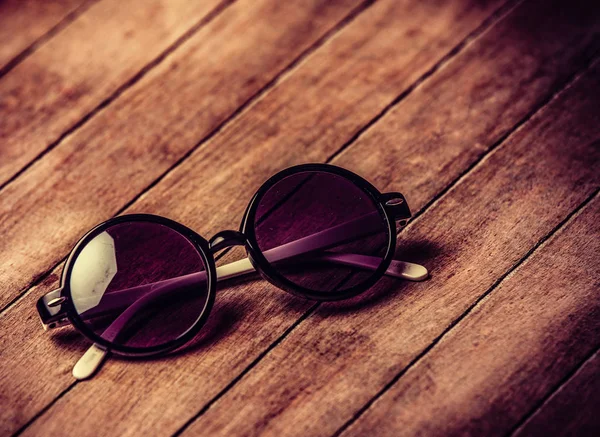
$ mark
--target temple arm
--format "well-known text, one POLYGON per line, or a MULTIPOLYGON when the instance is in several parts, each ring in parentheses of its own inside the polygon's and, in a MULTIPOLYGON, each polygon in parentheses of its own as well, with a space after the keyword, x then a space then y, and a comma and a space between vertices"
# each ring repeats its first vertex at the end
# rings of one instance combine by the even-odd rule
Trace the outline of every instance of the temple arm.
MULTIPOLYGON (((101 315, 129 305, 149 293, 171 293, 179 290, 186 291, 190 285, 200 285, 206 281, 206 273, 203 271, 152 283, 107 293, 102 299, 102 304, 91 308, 81 315, 85 319, 101 315)), ((332 263, 367 270, 376 270, 382 260, 377 257, 355 254, 341 254, 325 252, 310 257, 310 262, 332 263)), ((424 267, 416 264, 393 260, 385 273, 389 276, 414 281, 420 281, 426 278, 428 273, 424 267)), ((245 258, 217 268, 217 280, 220 281, 256 272, 249 259, 245 258)), ((86 298, 79 298, 80 302, 86 298)))
MULTIPOLYGON (((381 258, 355 254, 342 254, 322 251, 325 249, 351 241, 372 233, 378 229, 380 217, 374 214, 368 214, 359 218, 314 234, 268 250, 263 253, 269 262, 273 263, 292 260, 297 257, 311 255, 309 261, 329 262, 374 271, 380 264, 381 258)), ((97 306, 86 311, 81 316, 87 319, 124 306, 129 307, 115 319, 101 336, 110 341, 122 332, 131 318, 139 311, 161 297, 178 290, 185 290, 192 285, 196 286, 207 280, 205 271, 108 293, 102 297, 102 307, 97 306)), ((92 375, 103 360, 107 353, 94 344, 80 360, 72 371, 77 379, 84 379, 92 375)), ((384 274, 415 281, 424 280, 428 275, 427 269, 418 265, 394 260, 384 274)), ((254 269, 248 258, 217 268, 217 281, 253 272, 254 269)), ((42 310, 52 313, 50 302, 58 295, 55 290, 39 300, 38 307, 42 316, 42 310)))
MULTIPOLYGON (((274 263, 292 260, 297 257, 310 255, 311 260, 318 260, 368 270, 375 270, 379 265, 381 259, 365 255, 322 252, 327 249, 377 232, 381 225, 381 216, 377 213, 370 213, 361 217, 262 252, 269 262, 274 263)), ((90 317, 130 304, 151 290, 159 288, 168 293, 181 285, 195 280, 199 284, 206 280, 205 272, 193 274, 107 293, 102 298, 102 306, 88 304, 83 296, 77 299, 80 308, 91 308, 87 311, 82 311, 86 317, 90 317), (170 288, 165 286, 171 284, 170 288)), ((60 306, 61 295, 60 290, 54 290, 39 299, 37 306, 44 329, 50 329, 65 324, 66 320, 60 306)), ((429 274, 424 267, 414 264, 394 260, 384 274, 414 281, 424 280, 429 274)), ((255 271, 247 258, 218 268, 218 279, 224 279, 249 273, 255 271)))
MULTIPOLYGON (((381 225, 381 218, 379 213, 370 213, 361 217, 262 252, 268 261, 273 264, 309 256, 308 260, 339 264, 366 270, 376 270, 382 259, 365 255, 321 252, 325 249, 355 240, 378 231, 381 225)), ((102 305, 98 305, 82 314, 89 317, 99 314, 97 309, 94 313, 94 308, 100 308, 103 313, 109 310, 127 305, 149 292, 158 289, 165 293, 172 292, 181 287, 186 287, 194 282, 198 285, 206 281, 206 272, 200 272, 105 294, 102 298, 102 305)), ((424 267, 394 260, 385 273, 387 275, 415 281, 424 280, 427 276, 427 271, 424 267)), ((217 268, 217 278, 221 280, 254 272, 254 269, 248 258, 217 268)), ((83 307, 87 306, 81 297, 77 300, 83 307)))
MULTIPOLYGON (((178 290, 185 291, 191 286, 197 285, 199 280, 205 280, 205 273, 201 272, 147 285, 112 293, 108 295, 129 292, 131 297, 141 296, 110 324, 102 334, 102 338, 113 342, 123 331, 129 322, 136 314, 162 297, 169 295, 178 290), (153 291, 148 292, 147 287, 155 287, 153 291)), ((94 344, 82 357, 75 366, 73 370, 74 377, 78 379, 88 379, 102 363, 108 352, 94 344)), ((379 258, 362 255, 334 254, 324 254, 318 257, 320 261, 330 261, 353 266, 360 264, 361 268, 376 269, 380 262, 379 258)), ((423 266, 394 260, 388 270, 392 276, 407 277, 413 280, 424 280, 427 276, 427 271, 423 266)), ((255 269, 247 258, 217 268, 217 279, 222 280, 251 272, 255 269)), ((119 302, 121 307, 123 301, 119 299, 114 302, 119 302)))

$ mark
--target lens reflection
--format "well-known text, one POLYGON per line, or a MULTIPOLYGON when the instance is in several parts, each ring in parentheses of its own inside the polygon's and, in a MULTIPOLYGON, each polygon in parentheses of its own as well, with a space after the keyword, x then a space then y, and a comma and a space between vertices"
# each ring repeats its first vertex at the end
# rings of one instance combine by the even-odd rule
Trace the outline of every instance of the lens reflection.
POLYGON ((178 338, 194 325, 202 313, 208 297, 205 267, 201 256, 194 245, 185 237, 167 226, 151 222, 132 221, 114 225, 97 235, 82 249, 74 263, 69 282, 72 300, 76 310, 87 326, 98 335, 115 344, 138 348, 162 346, 178 338))
POLYGON ((255 231, 258 247, 281 275, 294 284, 313 291, 328 293, 334 292, 341 293, 370 279, 374 271, 383 261, 389 240, 387 223, 383 214, 369 195, 351 181, 341 176, 326 172, 300 172, 284 178, 269 189, 260 200, 255 218, 255 231))

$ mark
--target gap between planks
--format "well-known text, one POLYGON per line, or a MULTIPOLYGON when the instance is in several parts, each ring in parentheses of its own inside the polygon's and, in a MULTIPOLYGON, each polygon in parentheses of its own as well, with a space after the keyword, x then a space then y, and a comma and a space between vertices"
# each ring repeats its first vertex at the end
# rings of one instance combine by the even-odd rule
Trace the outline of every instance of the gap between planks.
MULTIPOLYGON (((419 80, 408 88, 408 90, 412 91, 421 83, 425 80, 441 67, 441 64, 448 61, 453 55, 459 53, 468 43, 467 39, 472 40, 479 34, 484 32, 485 28, 479 29, 471 34, 460 44, 453 49, 437 63, 431 71, 430 74, 422 76, 419 80)), ((280 339, 275 342, 254 361, 257 362, 272 349, 290 332, 316 309, 316 305, 310 309, 298 320, 292 326, 280 339)), ((233 381, 223 391, 220 395, 224 394, 238 380, 248 371, 252 369, 254 363, 253 363, 233 381)), ((507 136, 521 125, 526 122, 530 115, 528 115, 516 125, 510 131, 506 136, 507 136)), ((410 93, 406 91, 401 94, 399 98, 394 99, 395 105, 406 96, 410 93)), ((458 179, 450 184, 446 189, 435 197, 438 198, 448 191, 451 187, 458 179)), ((210 401, 203 409, 203 411, 207 410, 214 401, 218 400, 218 396, 210 401)), ((41 413, 35 416, 36 418, 43 414, 50 406, 56 402, 56 398, 50 405, 43 409, 41 413)), ((499 10, 492 14, 497 19, 501 18, 502 14, 499 10)), ((61 397, 73 388, 74 384, 58 396, 61 397)), ((491 25, 489 17, 486 21, 487 25, 491 25)), ((427 206, 417 213, 420 215, 427 207, 427 206)), ((534 109, 531 113, 535 113, 538 109, 534 109)), ((544 106, 546 102, 543 102, 540 106, 544 106)), ((386 109, 387 112, 393 104, 386 109)), ((202 141, 195 147, 197 147, 204 141, 202 141)), ((478 161, 471 166, 474 167, 478 161)), ((503 8, 507 6, 509 4, 505 4, 503 8)), ((498 144, 502 142, 502 140, 498 142, 498 144)), ((180 431, 184 431, 183 427, 180 431)), ((463 173, 468 173, 468 170, 463 173)), ((434 203, 435 198, 431 203, 434 203)), ((562 88, 563 84, 559 87, 562 88)), ((333 158, 332 156, 328 161, 333 158)), ((550 98, 547 100, 551 100, 551 96, 550 98)), ((155 185, 157 182, 152 185, 155 185)))
MULTIPOLYGON (((329 40, 377 0, 366 0, 354 9, 313 44, 304 51, 270 81, 256 92, 212 130, 199 141, 178 160, 135 196, 121 207, 113 216, 118 216, 161 181, 181 164, 193 153, 248 109, 272 88, 286 75, 291 74, 298 65, 329 40)), ((434 66, 410 85, 379 113, 325 161, 327 163, 339 155, 390 110, 410 94, 420 85, 465 48, 472 41, 482 34, 495 23, 500 20, 524 0, 508 0, 497 9, 474 30, 467 35, 464 39, 434 64, 434 66)), ((0 191, 28 169, 35 162, 39 160, 54 148, 63 140, 88 121, 101 109, 107 106, 119 96, 115 95, 113 99, 107 99, 97 108, 89 113, 72 128, 62 135, 24 168, 8 181, 0 187, 0 191)), ((39 275, 0 310, 0 315, 8 310, 27 294, 29 290, 44 281, 51 273, 55 269, 67 259, 67 254, 45 272, 39 275)), ((133 82, 129 83, 128 88, 144 76, 145 72, 133 82)), ((157 65, 169 55, 167 54, 152 66, 157 65)), ((120 87, 120 96, 127 88, 120 87)), ((228 6, 236 0, 228 0, 228 6)), ((205 21, 208 16, 202 20, 206 24, 211 20, 205 21)), ((187 36, 189 40, 193 33, 187 36)), ((198 29, 202 27, 199 22, 198 29)), ((216 18, 216 13, 211 19, 216 18)))
POLYGON ((533 116, 540 111, 587 72, 596 62, 600 62, 600 53, 594 53, 585 66, 579 71, 573 74, 566 80, 555 88, 551 93, 537 105, 532 108, 528 113, 494 143, 492 145, 489 150, 480 157, 474 161, 450 183, 411 217, 411 223, 418 218, 427 210, 439 201, 455 186, 468 176, 468 174, 481 164, 489 155, 511 136, 519 131, 533 116))
MULTIPOLYGON (((506 138, 523 124, 536 112, 548 102, 546 101, 539 105, 538 104, 539 108, 535 108, 532 112, 525 117, 511 129, 509 133, 508 133, 497 142, 481 159, 477 161, 459 177, 451 183, 441 192, 427 205, 418 212, 417 215, 421 215, 428 207, 450 190, 452 186, 473 168, 486 156, 506 138)), ((393 106, 399 102, 404 97, 407 95, 423 81, 427 79, 430 75, 434 74, 441 65, 436 64, 432 70, 423 76, 396 99, 394 99, 394 103, 388 106, 384 111, 386 111, 393 106)), ((464 44, 462 43, 457 46, 458 48, 454 54, 453 52, 456 48, 454 49, 439 62, 447 62, 453 56, 461 50, 469 42, 465 40, 464 44)), ((287 335, 288 331, 290 331, 305 319, 313 309, 313 308, 310 309, 297 321, 295 323, 281 338, 282 339, 287 335)), ((150 188, 155 185, 168 173, 181 162, 178 162, 157 180, 151 184, 150 188)), ((274 343, 255 361, 259 361, 266 353, 278 344, 279 340, 274 343)), ((206 139, 201 140, 187 155, 191 154, 193 150, 200 146, 206 139)), ((63 396, 67 392, 74 386, 74 384, 60 394, 59 397, 63 396)), ((368 127, 376 122, 376 119, 373 123, 369 122, 366 128, 361 129, 361 133, 365 131, 368 127)), ((331 156, 328 160, 332 159, 343 151, 340 150, 331 156)), ((134 199, 129 203, 132 203, 143 194, 143 192, 134 199)), ((350 142, 347 143, 348 145, 357 138, 353 138, 350 142)), ((221 126, 214 130, 217 131, 223 126, 221 126)), ((41 415, 47 408, 47 407, 39 414, 41 415)), ((549 101, 552 99, 553 95, 547 100, 549 101)), ((119 213, 127 207, 126 205, 119 213)), ((238 377, 240 378, 244 375, 242 374, 238 377)), ((179 160, 182 162, 185 158, 179 160)), ((376 118, 380 118, 379 114, 376 118)), ((209 404, 205 409, 209 408, 209 404)), ((247 369, 250 370, 251 366, 247 369)), ((236 382, 234 382, 230 385, 232 385, 236 382)), ((557 91, 554 95, 558 93, 557 91)), ((225 391, 228 389, 226 387, 225 391)), ((148 187, 145 191, 147 191, 148 187)))
MULTIPOLYGON (((174 170, 202 145, 207 142, 252 105, 277 84, 282 77, 296 68, 300 63, 328 41, 338 32, 351 22, 377 0, 365 0, 319 38, 315 43, 310 46, 278 73, 267 83, 253 94, 241 105, 176 161, 166 170, 135 196, 124 204, 113 216, 117 216, 121 214, 174 170)), ((64 133, 52 144, 42 152, 7 182, 0 186, 0 191, 53 149, 68 136, 72 134, 102 109, 107 106, 138 81, 151 69, 150 65, 144 73, 136 75, 136 80, 129 81, 126 87, 122 86, 117 91, 120 95, 114 95, 104 101, 101 105, 85 116, 75 126, 64 133)), ((68 253, 45 272, 39 275, 16 296, 0 310, 0 315, 7 311, 28 293, 34 287, 42 282, 60 265, 66 260, 68 253)), ((208 16, 204 17, 202 24, 198 23, 194 32, 190 33, 186 39, 190 38, 199 29, 217 16, 216 7, 209 15, 213 15, 211 20, 206 21, 208 16)), ((157 65, 176 49, 176 47, 164 56, 160 60, 154 63, 152 67, 157 65)), ((227 0, 227 5, 231 5, 236 0, 227 0)), ((223 12, 225 6, 218 11, 223 12)), ((182 40, 179 44, 183 44, 186 40, 182 40)))
POLYGON ((517 434, 535 414, 543 410, 543 409, 551 398, 564 387, 568 385, 583 367, 592 360, 595 355, 600 351, 600 348, 597 348, 590 353, 577 365, 569 372, 544 396, 523 416, 507 434, 507 436, 513 436, 517 434))
MULTIPOLYGON (((11 70, 32 54, 45 43, 59 33, 71 23, 91 7, 95 3, 100 0, 89 0, 78 6, 66 15, 47 31, 35 40, 27 47, 7 62, 4 66, 0 68, 0 79, 11 70)), ((0 188, 2 190, 3 185, 0 188)))
POLYGON ((175 432, 171 437, 176 437, 182 434, 196 419, 204 414, 215 403, 222 397, 260 362, 267 354, 281 343, 291 332, 314 312, 318 307, 320 303, 318 302, 314 304, 291 325, 285 330, 283 334, 272 343, 264 350, 241 372, 231 380, 228 384, 203 406, 201 410, 190 418, 186 423, 175 432))
MULTIPOLYGON (((572 211, 556 226, 533 246, 530 250, 499 278, 495 281, 493 285, 475 300, 464 313, 457 318, 418 355, 374 396, 330 437, 338 437, 350 426, 355 422, 383 395, 393 386, 415 365, 432 350, 435 346, 479 305, 481 301, 489 295, 499 286, 535 252, 544 246, 546 242, 552 238, 556 232, 560 231, 563 227, 567 225, 580 214, 587 205, 598 196, 600 189, 596 189, 593 193, 572 211)), ((551 390, 549 397, 555 390, 551 390)), ((586 361, 588 357, 582 362, 586 361)))
POLYGON ((526 0, 510 0, 502 5, 487 18, 475 29, 454 47, 429 69, 424 73, 412 84, 387 105, 382 111, 360 129, 334 153, 329 156, 325 162, 329 163, 338 156, 348 147, 357 140, 399 103, 407 97, 429 78, 453 59, 457 55, 461 52, 473 41, 482 35, 496 23, 506 16, 518 6, 526 0))
POLYGON ((31 167, 57 146, 64 140, 91 119, 98 113, 117 99, 128 89, 134 85, 146 75, 151 70, 162 62, 172 53, 189 39, 204 26, 209 23, 228 7, 233 4, 237 0, 224 0, 183 34, 157 56, 144 66, 128 80, 121 85, 110 95, 89 112, 58 136, 56 140, 52 142, 36 156, 2 184, 0 184, 0 192, 7 186, 18 178, 31 167))
MULTIPOLYGON (((424 356, 457 324, 463 319, 488 295, 497 287, 517 268, 560 229, 569 222, 598 194, 597 190, 570 213, 554 228, 539 241, 518 261, 487 290, 462 314, 456 319, 420 354, 411 361, 405 369, 401 372, 377 394, 331 437, 337 437, 358 418, 405 373, 424 356)), ((480 165, 502 144, 511 136, 517 132, 537 113, 586 73, 597 60, 595 53, 592 58, 582 70, 570 76, 566 81, 562 83, 542 101, 537 105, 502 136, 480 157, 471 164, 423 207, 415 213, 408 226, 412 225, 417 219, 438 202, 450 191, 480 165)), ((179 436, 196 420, 201 416, 259 363, 261 359, 279 344, 298 326, 320 307, 319 302, 312 306, 263 352, 245 368, 222 390, 216 395, 195 415, 173 434, 173 437, 179 436)), ((434 66, 429 76, 425 75, 407 89, 411 91, 415 89, 438 69, 434 66)), ((341 153, 335 153, 325 162, 329 162, 341 153)), ((458 44, 459 52, 468 44, 458 44)), ((404 91, 401 96, 406 97, 410 92, 404 91)), ((355 135, 351 141, 355 141, 360 135, 355 135)), ((361 135, 369 128, 360 130, 361 135)), ((384 114, 378 114, 376 118, 381 118, 384 114)), ((383 110, 387 112, 393 105, 383 110)), ((368 122, 369 127, 374 123, 368 122)), ((498 18, 504 15, 500 14, 498 18)))
POLYGON ((11 435, 14 437, 21 435, 32 423, 44 414, 57 402, 62 398, 76 386, 78 382, 76 379, 61 392, 50 402, 39 411, 28 421, 17 430, 11 435))
MULTIPOLYGON (((368 1, 359 6, 337 25, 323 36, 319 41, 308 49, 273 80, 254 95, 231 116, 195 145, 188 153, 143 191, 119 210, 116 215, 125 210, 148 190, 154 186, 183 161, 196 149, 218 132, 255 100, 259 98, 271 87, 275 85, 281 76, 301 62, 306 57, 329 39, 329 38, 361 12, 374 2, 368 1)), ((377 115, 375 121, 371 121, 367 124, 367 128, 372 125, 394 106, 401 101, 451 59, 469 45, 469 42, 475 39, 514 8, 513 7, 522 1, 512 0, 504 3, 482 22, 475 30, 471 32, 459 43, 438 60, 430 70, 416 80, 386 106, 383 112, 377 115)), ((206 410, 232 387, 282 340, 319 306, 315 304, 300 317, 280 338, 274 342, 251 364, 216 396, 208 402, 201 413, 206 410)), ((24 426, 19 430, 20 434, 32 423, 59 400, 55 399, 24 426)), ((59 399, 77 385, 75 383, 59 394, 59 399)), ((40 282, 55 268, 65 259, 63 259, 37 281, 40 282)), ((327 163, 340 153, 336 153, 328 158, 327 163)), ((193 416, 189 423, 193 422, 197 416, 193 416)), ((347 143, 343 146, 344 150, 350 143, 347 143)), ((183 428, 177 432, 181 432, 186 428, 183 428)), ((359 131, 364 132, 366 128, 359 131)), ((14 303, 20 299, 17 298, 14 303)), ((357 136, 352 141, 356 140, 357 136)))

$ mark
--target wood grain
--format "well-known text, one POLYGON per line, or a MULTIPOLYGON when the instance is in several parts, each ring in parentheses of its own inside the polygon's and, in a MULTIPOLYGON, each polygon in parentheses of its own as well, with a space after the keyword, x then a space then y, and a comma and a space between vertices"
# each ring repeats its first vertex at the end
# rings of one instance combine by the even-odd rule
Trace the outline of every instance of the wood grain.
POLYGON ((5 0, 0 3, 0 43, 0 71, 4 70, 10 62, 57 26, 68 24, 62 21, 69 18, 86 1, 82 0, 5 0))
MULTIPOLYGON (((600 434, 600 419, 598 415, 600 408, 600 353, 596 352, 593 356, 584 363, 582 367, 541 406, 513 435, 518 437, 531 436, 546 436, 550 435, 558 437, 563 436, 591 436, 600 434)), ((588 231, 582 230, 582 234, 588 231)), ((588 240, 582 243, 587 244, 588 240)))
MULTIPOLYGON (((522 265, 440 341, 427 355, 414 366, 359 419, 344 435, 363 435, 370 431, 382 436, 415 435, 422 433, 429 435, 506 435, 526 412, 568 373, 575 369, 581 360, 600 345, 600 291, 597 286, 600 275, 600 221, 600 198, 597 197, 582 213, 522 265)), ((560 426, 558 421, 549 421, 555 426, 560 426)))
MULTIPOLYGON (((399 28, 393 14, 403 16, 407 12, 394 2, 375 4, 327 45, 317 52, 276 88, 284 91, 271 92, 244 114, 240 122, 229 128, 196 153, 190 167, 181 168, 171 180, 187 179, 190 183, 176 189, 170 186, 160 192, 164 210, 151 206, 157 201, 163 181, 133 208, 167 214, 203 232, 235 226, 252 192, 274 169, 270 166, 260 169, 257 164, 265 163, 264 156, 269 154, 273 165, 281 166, 306 159, 307 149, 319 160, 324 160, 338 148, 342 128, 348 128, 342 136, 349 139, 369 115, 364 113, 365 99, 373 99, 368 105, 380 110, 479 23, 498 5, 489 3, 485 9, 471 9, 467 4, 468 14, 452 5, 445 8, 419 3, 421 9, 418 15, 424 22, 432 17, 456 29, 450 38, 434 28, 426 37, 420 34, 418 40, 406 39, 406 28, 399 28), (338 86, 340 76, 349 77, 356 61, 345 60, 352 47, 364 45, 363 65, 377 67, 378 76, 364 76, 362 85, 340 93, 338 86), (297 134, 314 135, 305 125, 325 131, 331 118, 320 120, 333 101, 336 105, 335 111, 356 115, 348 129, 349 120, 339 119, 340 129, 322 136, 324 142, 315 145, 323 150, 310 149, 311 143, 297 134), (389 56, 396 51, 403 53, 396 64, 388 63, 380 67, 373 53, 389 56), (395 89, 390 86, 386 93, 373 93, 382 77, 393 77, 395 89), (282 109, 299 99, 293 89, 310 89, 316 87, 290 111, 282 109), (310 113, 292 130, 286 131, 296 113, 310 113), (248 168, 236 176, 230 167, 237 161, 242 162, 237 169, 248 168), (319 95, 340 95, 339 99, 314 99, 319 95), (276 136, 272 141, 257 141, 257 137, 276 136), (306 143, 306 148, 288 146, 306 143), (316 103, 320 104, 312 111, 308 110, 316 103), (204 199, 196 197, 204 192, 204 199)), ((106 414, 145 418, 139 422, 149 429, 155 426, 176 429, 197 410, 198 404, 209 399, 299 316, 308 303, 294 300, 259 281, 261 289, 232 288, 219 298, 222 310, 215 310, 216 337, 210 341, 210 355, 200 345, 186 354, 142 365, 138 362, 114 361, 103 371, 118 371, 99 384, 94 380, 82 385, 80 396, 91 396, 92 403, 100 401, 92 392, 99 390, 116 398, 117 403, 107 402, 101 405, 113 405, 115 409, 106 410, 106 414), (142 384, 147 388, 128 399, 122 390, 138 388, 142 384), (186 390, 174 390, 168 381, 178 381, 186 390), (162 417, 151 413, 155 408, 161 408, 162 417), (136 403, 124 406, 123 401, 136 403), (114 385, 105 382, 113 379, 114 385)), ((28 344, 39 353, 23 354, 12 348, 16 361, 38 366, 49 356, 52 363, 56 363, 56 354, 64 353, 62 361, 71 364, 77 359, 74 349, 83 347, 84 342, 65 348, 60 336, 53 337, 56 342, 33 340, 28 344)), ((26 387, 20 386, 18 400, 36 387, 44 386, 43 392, 58 393, 71 382, 70 367, 46 366, 51 375, 45 375, 44 382, 32 377, 26 380, 26 387)), ((105 420, 100 416, 90 415, 80 432, 94 432, 101 421, 108 432, 130 432, 127 421, 105 420)), ((6 313, 7 321, 18 314, 32 314, 32 335, 41 336, 32 309, 33 296, 29 295, 6 313)), ((11 414, 18 415, 22 406, 17 404, 11 414)), ((29 411, 42 404, 36 400, 29 411)), ((24 378, 6 378, 7 383, 24 378)), ((48 424, 47 430, 60 429, 48 424)))
MULTIPOLYGON (((217 322, 216 337, 181 355, 147 363, 119 361, 109 363, 96 379, 77 386, 55 404, 29 432, 60 430, 64 425, 61 418, 76 411, 84 405, 97 411, 98 415, 84 418, 79 431, 85 433, 100 426, 108 432, 134 432, 127 427, 132 424, 169 431, 176 428, 225 385, 296 319, 309 304, 289 298, 263 282, 255 282, 248 287, 238 286, 220 293, 218 302, 223 306, 215 311, 217 322), (152 411, 161 411, 162 417, 157 417, 152 411)), ((164 180, 132 208, 168 214, 201 231, 214 231, 228 224, 234 226, 252 190, 252 182, 266 175, 272 169, 262 169, 265 153, 275 162, 283 153, 286 163, 299 162, 308 149, 296 148, 286 154, 274 144, 286 145, 302 142, 302 137, 288 135, 284 126, 295 117, 278 117, 276 110, 292 103, 293 89, 304 83, 298 79, 295 72, 228 128, 192 156, 190 160, 164 180), (270 127, 273 144, 259 153, 248 156, 238 152, 252 149, 248 145, 270 143, 256 139, 270 136, 260 131, 270 127), (210 170, 217 158, 225 169, 234 168, 222 177, 210 170), (245 172, 240 180, 230 177, 246 165, 260 160, 260 164, 253 164, 253 172, 245 172), (211 174, 211 180, 200 180, 196 183, 188 175, 193 174, 211 174), (237 168, 234 163, 241 158, 243 162, 237 168), (210 190, 220 194, 209 198, 210 190), (289 91, 281 92, 282 87, 289 87, 289 91)), ((485 106, 477 106, 478 96, 473 94, 475 108, 506 112, 508 118, 496 117, 502 121, 499 130, 474 130, 475 138, 491 143, 536 104, 542 102, 549 92, 569 70, 570 61, 576 64, 581 60, 573 51, 566 55, 569 63, 556 62, 556 70, 545 70, 545 56, 553 57, 566 50, 554 39, 555 45, 549 44, 539 57, 531 56, 536 62, 523 72, 523 83, 538 84, 537 93, 515 93, 530 103, 512 98, 504 87, 495 88, 484 73, 473 83, 467 80, 470 68, 458 83, 489 84, 488 92, 496 92, 497 98, 485 99, 485 106), (509 101, 516 101, 521 109, 511 112, 509 101)), ((433 166, 432 179, 445 175, 444 154, 438 153, 440 160, 433 166)), ((468 138, 457 138, 451 130, 448 137, 456 147, 470 148, 468 138)), ((348 43, 343 32, 329 45, 348 43)), ((513 49, 505 48, 503 62, 514 60, 507 53, 513 49)), ((491 50, 486 62, 493 62, 498 52, 491 50)), ((483 154, 482 150, 476 153, 468 152, 472 160, 483 154)), ((428 124, 425 120, 414 128, 422 130, 428 124)), ((377 176, 377 161, 373 161, 372 174, 377 176)), ((514 40, 508 39, 504 47, 514 47, 514 40)), ((471 48, 478 53, 485 50, 479 45, 471 48)), ((464 170, 456 165, 454 178, 464 170)), ((524 49, 538 54, 536 49, 523 45, 524 49)), ((495 74, 492 63, 489 67, 488 74, 495 74)), ((293 108, 301 115, 303 106, 293 108)), ((432 185, 429 192, 435 194, 436 186, 432 185)), ((327 95, 323 86, 318 94, 327 95)), ((342 156, 352 153, 352 146, 342 156)), ((311 68, 310 61, 301 67, 311 68)), ((503 86, 515 86, 508 81, 503 86)), ((315 105, 312 100, 303 105, 315 105)), ((324 83, 337 83, 330 79, 324 83)), ((301 77, 310 76, 305 71, 301 77)), ((501 30, 508 32, 508 25, 501 30)), ((487 43, 496 39, 489 37, 487 43)))
MULTIPOLYGON (((600 133, 600 116, 593 109, 600 94, 600 67, 596 67, 557 98, 472 171, 401 234, 398 255, 426 263, 433 277, 427 283, 409 284, 383 279, 368 296, 350 302, 324 305, 299 325, 249 373, 188 428, 189 434, 224 435, 332 435, 444 331, 537 243, 598 188, 600 155, 597 144, 600 133)), ((376 434, 400 435, 437 413, 425 402, 400 421, 394 421, 404 411, 400 408, 385 416, 385 409, 369 426, 378 426, 376 434)), ((435 388, 437 383, 426 366, 418 375, 425 387, 435 388)), ((589 322, 594 320, 594 302, 588 300, 588 306, 581 310, 589 322)), ((598 330, 580 331, 582 344, 596 336, 598 330)), ((358 436, 372 434, 371 429, 368 425, 355 431, 358 436)), ((407 411, 415 400, 414 394, 402 404, 407 411)), ((586 259, 594 255, 593 248, 587 247, 582 256, 586 259)), ((441 424, 449 423, 449 415, 439 419, 441 424)), ((443 393, 437 400, 444 403, 443 393)), ((485 360, 484 355, 473 359, 485 360)))
MULTIPOLYGON (((210 26, 182 47, 183 54, 174 53, 172 60, 148 82, 142 80, 126 98, 116 100, 116 110, 110 107, 100 113, 98 122, 93 121, 58 147, 1 194, 2 256, 6 256, 2 278, 3 303, 7 302, 29 279, 60 260, 80 235, 97 221, 107 218, 178 159, 201 138, 296 57, 341 20, 359 3, 341 2, 286 3, 249 1, 235 4, 210 26), (55 240, 47 246, 32 238, 31 229, 36 229, 36 238, 55 240), (144 100, 149 106, 156 105, 157 112, 154 116, 145 112, 144 100), (123 178, 110 177, 118 168, 123 178), (162 80, 170 85, 155 87, 162 80), (165 140, 156 147, 159 136, 165 140), (227 50, 222 41, 230 41, 227 50)), ((73 335, 59 333, 53 341, 35 341, 40 329, 33 303, 41 293, 34 292, 1 317, 2 332, 12 331, 21 339, 16 343, 4 335, 0 339, 5 359, 0 360, 3 408, 1 414, 2 432, 12 432, 22 426, 72 382, 71 367, 85 342, 74 340, 73 335), (45 370, 32 377, 30 368, 45 370)), ((56 285, 57 275, 52 273, 38 289, 45 290, 56 285)))
POLYGON ((600 48, 600 6, 580 0, 570 2, 537 0, 526 2, 476 40, 451 62, 445 65, 400 104, 395 106, 372 128, 363 133, 355 145, 336 157, 335 163, 367 176, 375 185, 385 191, 398 190, 405 194, 414 214, 423 208, 461 174, 500 142, 533 113, 547 103, 553 93, 562 88, 568 79, 587 65, 600 48), (541 17, 538 12, 542 7, 545 11, 541 17))
POLYGON ((0 201, 0 277, 0 305, 4 306, 41 275, 57 264, 68 252, 80 236, 97 223, 112 216, 130 200, 146 188, 282 70, 360 4, 357 0, 334 2, 316 1, 276 5, 271 1, 248 1, 233 4, 131 88, 69 137, 2 191, 0 201))
POLYGON ((219 4, 219 0, 196 2, 183 1, 141 0, 130 2, 126 8, 118 0, 104 0, 94 5, 0 80, 0 181, 1 186, 41 152, 54 143, 66 132, 158 56, 219 4))

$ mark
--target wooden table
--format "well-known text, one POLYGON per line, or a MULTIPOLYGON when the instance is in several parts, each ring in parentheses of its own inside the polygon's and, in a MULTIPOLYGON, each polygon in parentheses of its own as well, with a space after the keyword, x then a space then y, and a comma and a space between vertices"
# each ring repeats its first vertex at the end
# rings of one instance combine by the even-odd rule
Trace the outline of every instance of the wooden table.
POLYGON ((365 436, 438 435, 600 435, 600 60, 600 4, 596 1, 411 0, 341 1, 217 0, 97 0, 7 0, 0 3, 0 360, 0 434, 49 435, 365 436), (99 222, 122 213, 147 212, 170 217, 209 237, 221 229, 236 229, 247 202, 263 181, 279 170, 303 162, 328 162, 356 171, 383 191, 402 191, 415 215, 398 237, 398 257, 427 265, 432 277, 418 284, 384 278, 367 294, 345 302, 317 304, 288 295, 261 279, 238 283, 219 292, 208 332, 191 348, 154 360, 110 359, 93 379, 76 383, 70 369, 90 344, 71 328, 43 332, 34 306, 37 298, 56 287, 66 255, 82 234, 99 222))

